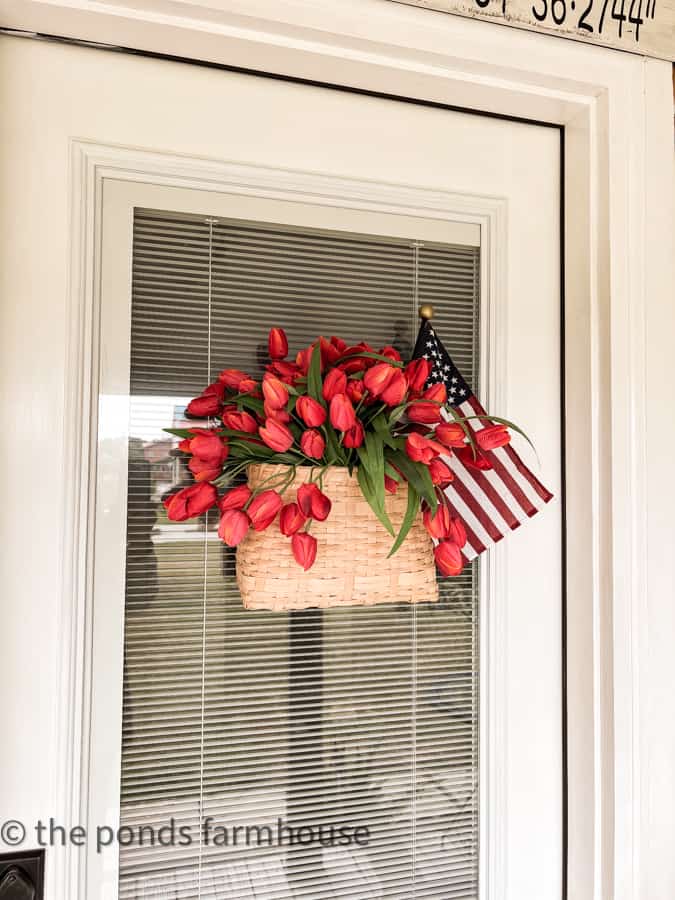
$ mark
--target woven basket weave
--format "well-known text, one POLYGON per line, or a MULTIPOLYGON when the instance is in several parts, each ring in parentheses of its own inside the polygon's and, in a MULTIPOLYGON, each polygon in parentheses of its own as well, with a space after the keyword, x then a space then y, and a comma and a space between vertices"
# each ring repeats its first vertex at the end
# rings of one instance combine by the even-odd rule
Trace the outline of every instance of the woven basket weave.
MULTIPOLYGON (((425 531, 420 514, 396 554, 387 560, 393 539, 377 519, 362 495, 356 477, 350 477, 347 467, 330 467, 323 475, 323 489, 332 501, 331 513, 325 522, 312 521, 311 532, 318 540, 317 559, 306 573, 293 559, 289 538, 279 532, 278 521, 262 532, 250 531, 237 549, 237 581, 245 608, 279 611, 388 603, 435 602, 438 598, 432 542, 425 531)), ((386 494, 386 508, 396 533, 404 516, 407 502, 407 485, 403 482, 395 495, 386 494)), ((282 474, 286 466, 261 464, 248 467, 248 484, 253 489, 276 473, 282 474)), ((298 486, 310 479, 312 467, 299 467, 294 481, 283 494, 285 503, 295 501, 298 486)))

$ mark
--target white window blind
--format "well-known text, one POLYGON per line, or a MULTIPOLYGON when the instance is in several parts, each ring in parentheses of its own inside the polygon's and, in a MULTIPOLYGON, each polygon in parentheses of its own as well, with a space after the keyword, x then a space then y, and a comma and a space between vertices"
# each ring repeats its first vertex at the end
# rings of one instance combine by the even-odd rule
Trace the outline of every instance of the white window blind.
MULTIPOLYGON (((163 428, 181 421, 184 405, 227 365, 259 374, 265 361, 267 329, 276 324, 286 328, 292 348, 304 346, 319 333, 381 346, 392 343, 409 358, 418 326, 413 294, 414 251, 410 242, 138 210, 134 219, 130 426, 121 815, 131 843, 120 847, 120 898, 222 898, 436 898, 478 897, 478 617, 476 568, 441 584, 441 602, 413 607, 395 605, 279 614, 243 611, 234 580, 234 552, 217 541, 215 513, 184 524, 167 523, 161 504, 163 494, 188 476, 163 428), (279 820, 293 828, 327 826, 368 829, 367 845, 277 844, 279 820), (257 845, 252 825, 274 830, 272 845, 257 845), (215 846, 213 829, 228 829, 229 846, 215 846), (249 828, 249 847, 242 832, 233 844, 232 828, 249 828), (208 844, 202 823, 211 816, 208 844)), ((450 353, 469 378, 476 382, 479 250, 465 247, 427 244, 419 250, 419 296, 436 307, 435 324, 450 353)))

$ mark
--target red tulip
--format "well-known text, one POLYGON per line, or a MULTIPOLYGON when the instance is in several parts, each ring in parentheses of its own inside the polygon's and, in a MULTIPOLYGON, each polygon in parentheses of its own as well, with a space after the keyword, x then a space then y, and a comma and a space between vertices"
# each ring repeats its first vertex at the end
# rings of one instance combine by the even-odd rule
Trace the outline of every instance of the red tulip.
POLYGON ((385 488, 386 491, 391 494, 396 494, 398 490, 399 485, 397 481, 389 476, 385 474, 384 478, 385 488))
POLYGON ((450 537, 451 525, 451 516, 448 508, 444 503, 439 503, 433 515, 429 507, 425 507, 423 514, 423 523, 427 531, 431 537, 440 540, 446 539, 450 537))
POLYGON ((337 349, 340 354, 343 354, 347 346, 346 342, 342 339, 335 336, 331 336, 330 343, 337 349))
POLYGON ((406 365, 404 372, 408 380, 411 391, 417 392, 421 392, 431 372, 432 366, 429 360, 421 358, 412 361, 406 365))
POLYGON ((395 369, 394 373, 389 382, 381 393, 380 398, 383 402, 389 406, 395 406, 402 402, 408 390, 408 384, 404 374, 400 369, 395 369))
POLYGON ((454 474, 445 462, 439 458, 433 458, 429 464, 429 471, 432 481, 435 485, 444 486, 450 483, 454 478, 454 474))
POLYGON ((321 426, 326 420, 327 414, 325 408, 318 402, 311 397, 302 395, 296 400, 296 411, 303 420, 305 424, 313 428, 321 426))
POLYGON ((218 495, 217 490, 214 485, 203 482, 187 487, 173 494, 163 501, 169 519, 173 521, 184 521, 190 518, 201 515, 217 503, 218 495))
POLYGON ((453 517, 450 523, 450 527, 448 537, 461 548, 467 543, 467 536, 464 524, 458 517, 453 517))
POLYGON ((297 532, 306 523, 306 518, 297 503, 293 502, 283 506, 280 512, 279 519, 280 532, 286 536, 291 536, 297 532))
POLYGON ((231 547, 237 546, 248 532, 251 523, 246 513, 240 509, 228 509, 222 514, 218 530, 218 535, 224 543, 231 547))
POLYGON ((274 360, 267 368, 267 370, 278 376, 280 380, 287 384, 294 384, 296 380, 300 377, 301 373, 298 367, 295 363, 291 363, 280 360, 274 360))
POLYGON ((394 347, 389 345, 379 350, 379 354, 387 357, 395 361, 400 362, 401 360, 401 356, 399 352, 394 347))
POLYGON ((245 381, 253 381, 246 373, 240 370, 234 369, 227 369, 219 372, 219 379, 227 388, 239 391, 241 383, 245 381))
POLYGON ((222 402, 216 394, 211 394, 207 395, 203 395, 190 401, 187 406, 185 411, 188 416, 199 418, 206 418, 218 415, 222 407, 222 402))
POLYGON ((479 447, 484 450, 492 450, 504 446, 510 442, 511 436, 507 428, 501 424, 494 424, 477 431, 474 436, 479 447))
POLYGON ((311 346, 299 351, 296 356, 296 364, 303 375, 307 375, 309 368, 313 351, 313 347, 311 346))
POLYGON ((308 429, 302 435, 300 441, 300 448, 305 455, 314 459, 321 459, 324 453, 325 447, 325 441, 322 435, 317 431, 313 429, 308 429))
POLYGON ((284 329, 275 327, 270 330, 268 338, 268 348, 270 358, 274 360, 281 360, 285 359, 288 353, 288 342, 284 329))
POLYGON ((457 544, 452 541, 447 540, 443 540, 434 548, 434 554, 436 565, 442 575, 447 576, 459 575, 461 573, 463 566, 461 551, 457 544))
POLYGON ((445 386, 442 382, 437 382, 426 389, 422 395, 424 400, 432 401, 437 403, 444 404, 447 402, 447 391, 445 386))
POLYGON ((222 513, 230 509, 243 509, 252 496, 252 492, 247 485, 241 485, 232 489, 226 493, 218 500, 218 505, 222 513))
POLYGON ((188 467, 197 482, 207 482, 215 480, 221 473, 222 467, 210 461, 202 459, 198 457, 193 457, 188 464, 188 467))
POLYGON ((367 370, 364 376, 363 381, 364 386, 374 397, 379 397, 392 380, 399 370, 388 363, 381 362, 376 364, 367 370))
POLYGON ((291 447, 294 441, 293 433, 283 424, 271 418, 267 418, 264 426, 259 426, 259 432, 260 436, 266 445, 276 452, 285 452, 291 447))
POLYGON ((217 396, 220 400, 224 402, 226 390, 226 385, 219 381, 209 384, 202 393, 202 396, 213 395, 217 396))
POLYGON ((272 523, 283 504, 280 494, 273 490, 266 490, 256 495, 250 503, 248 507, 248 514, 253 528, 257 531, 263 531, 272 523))
POLYGON ((441 419, 441 407, 434 402, 419 401, 411 404, 407 409, 407 416, 410 421, 422 424, 433 424, 437 422, 441 419))
POLYGON ((365 391, 362 380, 355 379, 351 379, 347 382, 346 389, 346 393, 348 397, 354 405, 358 405, 365 395, 365 391))
POLYGON ((315 483, 308 483, 300 486, 297 492, 297 501, 300 508, 304 515, 318 520, 323 521, 328 517, 332 505, 330 499, 324 494, 323 494, 315 483))
POLYGON ((317 543, 316 538, 306 532, 298 532, 292 536, 291 545, 293 555, 297 563, 306 571, 311 568, 315 561, 317 552, 317 543))
POLYGON ((319 339, 322 369, 322 371, 327 367, 334 364, 340 356, 340 350, 331 342, 322 336, 319 339))
POLYGON ((356 417, 354 407, 346 394, 342 393, 334 396, 330 402, 330 422, 335 429, 342 431, 346 431, 356 424, 356 417))
POLYGON ((445 448, 441 445, 417 433, 413 432, 407 438, 405 446, 406 454, 414 461, 421 462, 427 465, 436 457, 445 452, 445 448))
POLYGON ((488 470, 493 468, 491 463, 488 458, 484 455, 480 449, 476 449, 474 454, 474 448, 467 445, 462 447, 455 449, 455 454, 466 467, 481 470, 488 470))
POLYGON ((448 447, 461 447, 465 445, 466 435, 461 425, 455 422, 442 422, 436 428, 434 434, 436 439, 448 447))
POLYGON ((241 395, 242 394, 252 393, 257 387, 257 383, 251 378, 247 376, 239 382, 238 391, 241 395))
POLYGON ((288 402, 289 396, 287 388, 282 381, 270 373, 266 373, 263 379, 262 386, 263 396, 266 404, 271 408, 278 409, 285 407, 288 402))
POLYGON ((363 443, 365 438, 364 429, 362 424, 358 418, 352 427, 345 431, 343 441, 343 446, 349 449, 360 447, 363 443))
POLYGON ((266 402, 264 405, 264 414, 267 419, 270 419, 282 424, 286 424, 291 421, 291 416, 288 411, 282 408, 278 409, 270 407, 266 402))
POLYGON ((324 379, 322 392, 325 400, 330 403, 330 402, 336 394, 341 394, 346 392, 347 384, 347 378, 344 372, 340 369, 334 368, 329 371, 324 379))
POLYGON ((199 433, 189 440, 189 450, 195 457, 199 457, 203 461, 211 463, 213 467, 219 467, 227 459, 229 452, 228 442, 212 432, 209 434, 199 433))
POLYGON ((232 411, 224 411, 221 416, 221 420, 226 428, 234 430, 253 434, 257 432, 257 424, 255 419, 247 412, 234 410, 232 411))

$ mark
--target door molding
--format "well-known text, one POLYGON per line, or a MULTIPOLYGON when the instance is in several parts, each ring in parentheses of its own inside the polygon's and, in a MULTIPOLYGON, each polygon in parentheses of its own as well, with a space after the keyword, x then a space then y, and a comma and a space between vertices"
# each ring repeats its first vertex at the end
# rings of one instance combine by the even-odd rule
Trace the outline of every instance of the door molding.
MULTIPOLYGON (((487 24, 374 2, 336 4, 317 0, 309 29, 297 4, 257 0, 243 23, 241 4, 230 2, 191 8, 192 18, 178 17, 167 2, 157 15, 116 5, 116 9, 30 2, 2 2, 10 24, 227 64, 350 86, 565 126, 565 285, 566 289, 567 511, 575 531, 568 534, 569 890, 575 900, 666 898, 675 890, 675 863, 669 850, 673 821, 670 760, 675 753, 675 737, 663 687, 673 682, 675 663, 667 643, 672 575, 663 565, 672 544, 672 489, 655 475, 668 462, 659 446, 673 444, 662 410, 669 408, 668 382, 659 368, 659 355, 667 359, 673 319, 668 308, 673 266, 663 235, 673 230, 670 66, 664 63, 525 33, 508 36, 487 24)), ((68 366, 86 375, 96 322, 77 315, 77 302, 90 301, 100 234, 96 231, 95 200, 104 172, 119 177, 114 164, 73 153, 70 278, 72 339, 68 366)), ((91 589, 91 574, 81 560, 67 556, 62 594, 64 657, 62 702, 81 696, 82 708, 68 709, 60 744, 61 807, 68 822, 81 771, 80 748, 90 683, 72 649, 85 646, 89 625, 79 604, 91 589)), ((92 431, 74 437, 74 422, 87 428, 92 384, 84 377, 69 384, 66 418, 69 431, 64 482, 75 487, 64 507, 67 546, 91 548, 90 513, 85 499, 92 431)), ((72 852, 60 869, 56 897, 74 897, 79 875, 72 852)))
MULTIPOLYGON (((71 141, 70 281, 65 456, 69 463, 63 487, 64 532, 69 538, 64 558, 61 612, 61 650, 58 787, 60 821, 84 823, 89 834, 92 812, 91 726, 95 714, 91 688, 95 681, 94 634, 94 552, 96 536, 96 466, 100 356, 102 201, 107 182, 205 191, 364 210, 479 225, 481 235, 481 282, 486 292, 481 301, 481 346, 492 348, 480 358, 489 361, 481 375, 483 399, 495 407, 503 406, 506 378, 505 340, 507 207, 505 199, 429 190, 422 188, 211 160, 78 140, 71 141)), ((506 619, 504 615, 505 554, 497 547, 487 564, 485 587, 481 592, 481 748, 482 838, 486 844, 486 884, 503 884, 508 842, 505 809, 508 798, 505 766, 499 765, 500 749, 506 742, 506 619)), ((86 858, 79 849, 66 847, 55 863, 55 897, 87 898, 88 877, 86 858)))

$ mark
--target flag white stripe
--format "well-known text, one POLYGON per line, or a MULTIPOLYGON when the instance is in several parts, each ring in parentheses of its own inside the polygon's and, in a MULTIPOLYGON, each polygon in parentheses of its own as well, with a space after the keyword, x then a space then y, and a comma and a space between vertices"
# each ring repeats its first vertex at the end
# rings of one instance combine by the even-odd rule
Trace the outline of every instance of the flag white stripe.
MULTIPOLYGON (((479 484, 475 480, 461 461, 455 455, 442 458, 450 465, 456 477, 475 498, 494 526, 504 535, 512 530, 510 524, 506 521, 479 484)), ((486 471, 481 474, 486 474, 486 471)))
POLYGON ((494 542, 474 514, 465 503, 456 490, 453 490, 452 483, 447 490, 450 501, 466 523, 485 547, 491 546, 494 542))

